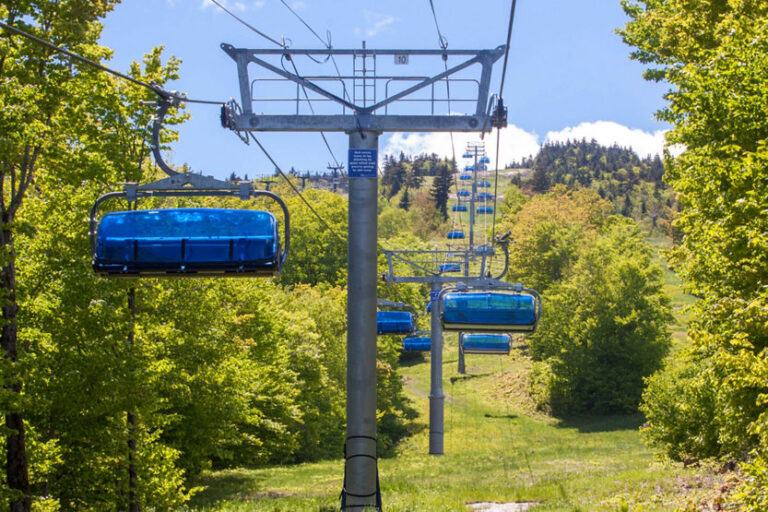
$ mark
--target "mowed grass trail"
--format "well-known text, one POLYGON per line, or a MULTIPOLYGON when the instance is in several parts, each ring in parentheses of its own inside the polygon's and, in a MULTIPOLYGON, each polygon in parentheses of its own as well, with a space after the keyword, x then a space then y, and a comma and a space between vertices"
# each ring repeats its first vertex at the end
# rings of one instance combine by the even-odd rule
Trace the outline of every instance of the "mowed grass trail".
MULTIPOLYGON (((445 427, 445 456, 428 456, 428 433, 426 429, 405 443, 398 457, 379 461, 383 502, 387 511, 468 511, 467 503, 483 501, 508 502, 537 502, 534 511, 618 510, 672 511, 699 487, 706 491, 714 485, 707 471, 656 462, 642 442, 638 430, 640 417, 605 417, 556 420, 533 412, 524 404, 515 403, 521 375, 528 371, 529 361, 523 356, 467 356, 467 376, 456 375, 457 348, 455 339, 449 338, 445 353, 444 369, 446 400, 445 427), (505 395, 512 398, 511 403, 503 399, 505 395)), ((342 483, 343 462, 339 460, 298 466, 216 472, 205 475, 198 484, 207 488, 193 500, 193 511, 329 511, 338 509, 338 496, 342 483)), ((426 426, 429 386, 429 357, 424 360, 403 367, 408 393, 421 413, 421 420, 426 426)))
MULTIPOLYGON (((623 416, 553 419, 535 411, 526 395, 527 374, 531 368, 523 337, 517 340, 511 356, 466 355, 467 375, 457 375, 457 336, 447 334, 443 365, 445 402, 445 455, 428 456, 428 405, 430 367, 429 356, 411 356, 403 362, 402 371, 407 393, 420 413, 421 432, 404 442, 397 457, 379 461, 384 511, 468 511, 470 502, 534 502, 531 511, 671 511, 708 494, 719 485, 710 468, 683 468, 678 464, 658 462, 644 445, 638 430, 643 420, 640 416, 623 416)), ((206 473, 196 484, 206 488, 192 501, 191 509, 198 511, 300 511, 327 512, 338 510, 343 473, 343 460, 284 467, 206 473)), ((665 277, 677 318, 672 328, 676 346, 684 342, 686 317, 683 307, 693 300, 680 292, 676 275, 665 270, 665 277)))

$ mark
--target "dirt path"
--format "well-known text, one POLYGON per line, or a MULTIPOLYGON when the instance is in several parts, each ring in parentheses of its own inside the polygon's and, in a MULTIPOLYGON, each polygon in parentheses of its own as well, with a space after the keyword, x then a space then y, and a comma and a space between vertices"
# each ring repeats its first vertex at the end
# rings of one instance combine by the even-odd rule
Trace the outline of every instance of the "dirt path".
POLYGON ((537 503, 533 502, 523 502, 501 503, 480 502, 482 503, 475 503, 468 505, 474 510, 480 512, 520 512, 528 510, 531 507, 537 503))

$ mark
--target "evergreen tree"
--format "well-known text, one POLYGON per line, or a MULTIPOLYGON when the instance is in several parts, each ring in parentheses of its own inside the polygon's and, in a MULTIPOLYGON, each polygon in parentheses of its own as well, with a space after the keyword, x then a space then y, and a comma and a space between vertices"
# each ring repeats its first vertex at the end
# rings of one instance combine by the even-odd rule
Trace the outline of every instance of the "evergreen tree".
POLYGON ((534 192, 545 193, 549 190, 550 186, 550 181, 545 168, 542 166, 535 168, 533 175, 532 185, 534 192))
POLYGON ((626 217, 631 217, 632 213, 633 204, 629 193, 626 193, 621 211, 621 214, 626 217))
POLYGON ((409 210, 411 204, 411 200, 409 196, 409 191, 408 187, 405 187, 400 201, 398 205, 401 209, 403 209, 407 211, 409 210))
MULTIPOLYGON (((453 170, 447 165, 439 165, 430 193, 435 203, 435 207, 440 213, 445 221, 448 217, 447 206, 451 188, 453 184, 453 170)), ((451 164, 455 169, 455 160, 451 164)))

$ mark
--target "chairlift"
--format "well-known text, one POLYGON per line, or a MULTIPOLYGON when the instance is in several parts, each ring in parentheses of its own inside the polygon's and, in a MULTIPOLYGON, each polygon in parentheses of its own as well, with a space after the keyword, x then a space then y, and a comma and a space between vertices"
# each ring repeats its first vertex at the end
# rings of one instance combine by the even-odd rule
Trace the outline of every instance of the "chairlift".
POLYGON ((474 166, 467 165, 466 167, 465 165, 465 171, 474 171, 474 166))
POLYGON ((456 230, 455 231, 451 231, 446 234, 447 238, 451 240, 460 239, 464 239, 465 237, 464 231, 456 230))
POLYGON ((452 211, 455 212, 466 212, 469 210, 468 209, 467 205, 461 204, 456 205, 452 206, 452 211))
POLYGON ((461 331, 474 330, 480 332, 534 332, 539 321, 541 309, 541 297, 535 290, 523 288, 519 285, 496 289, 463 290, 449 291, 443 295, 441 303, 441 319, 444 329, 450 331, 461 331))
POLYGON ((489 206, 480 206, 476 208, 476 212, 479 214, 489 214, 493 213, 493 207, 489 206))
POLYGON ((493 200, 494 197, 493 194, 485 192, 481 192, 477 194, 477 199, 481 201, 486 200, 493 200))
POLYGON ((439 272, 442 273, 450 273, 461 272, 461 265, 459 264, 443 264, 439 265, 439 272))
POLYGON ((460 335, 460 344, 464 354, 510 354, 510 336, 507 334, 483 334, 473 333, 471 334, 464 334, 460 335))
POLYGON ((431 351, 431 333, 427 331, 419 331, 412 336, 404 337, 402 345, 402 352, 426 352, 431 351))
POLYGON ((457 196, 460 198, 464 197, 468 197, 472 194, 469 191, 465 190, 460 190, 457 192, 457 196))
POLYGON ((398 335, 411 333, 414 328, 413 316, 410 312, 404 311, 377 311, 377 333, 380 335, 398 335))
POLYGON ((471 180, 473 179, 473 175, 469 174, 461 174, 459 178, 461 179, 459 180, 465 180, 463 181, 471 180))
POLYGON ((289 245, 289 213, 285 202, 272 192, 254 189, 251 183, 234 184, 191 173, 178 173, 164 162, 160 153, 159 134, 166 111, 179 103, 179 98, 159 92, 158 113, 153 125, 153 154, 158 165, 170 177, 145 185, 127 184, 122 192, 111 192, 100 197, 91 209, 90 222, 90 237, 93 269, 100 275, 106 277, 133 277, 274 276, 280 272, 287 257, 289 245), (138 199, 149 197, 198 197, 203 196, 248 198, 265 197, 277 203, 284 214, 284 246, 280 246, 279 222, 271 212, 257 210, 190 208, 136 210, 138 199), (128 202, 128 210, 108 213, 97 219, 98 210, 103 201, 121 197, 128 202))
POLYGON ((378 308, 390 308, 393 310, 381 310, 377 311, 377 333, 380 335, 401 335, 413 333, 415 326, 415 311, 413 307, 407 304, 389 301, 385 299, 378 299, 377 304, 378 308), (405 311, 407 309, 412 311, 405 311))
POLYGON ((490 159, 487 157, 483 157, 478 161, 481 163, 490 163, 490 159))
POLYGON ((477 187, 487 188, 491 187, 492 184, 488 181, 486 180, 482 180, 484 181, 479 181, 477 185, 479 186, 477 187))
POLYGON ((473 158, 473 155, 468 153, 465 153, 461 156, 464 158, 473 158))

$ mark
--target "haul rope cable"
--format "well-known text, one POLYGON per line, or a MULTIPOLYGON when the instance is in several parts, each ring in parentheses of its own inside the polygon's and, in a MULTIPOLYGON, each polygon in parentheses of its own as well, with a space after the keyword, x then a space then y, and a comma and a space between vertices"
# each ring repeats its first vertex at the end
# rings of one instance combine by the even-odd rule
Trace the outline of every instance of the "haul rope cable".
MULTIPOLYGON (((327 30, 326 32, 327 36, 327 41, 324 41, 310 25, 293 9, 283 0, 281 0, 285 7, 299 19, 316 37, 329 51, 332 50, 331 36, 331 32, 327 30)), ((334 56, 332 52, 328 54, 340 79, 342 78, 341 73, 339 69, 334 56)), ((349 95, 345 87, 343 89, 343 93, 346 100, 350 101, 349 95)))
MULTIPOLYGON (((510 48, 516 4, 516 0, 512 0, 508 26, 507 37, 500 87, 499 92, 499 102, 503 106, 503 92, 510 48)), ((493 218, 492 223, 492 240, 495 240, 497 200, 499 161, 500 137, 500 129, 497 127, 497 136, 495 162, 494 202, 493 218)), ((493 262, 493 256, 489 264, 489 270, 493 262)))
MULTIPOLYGON (((445 51, 448 46, 447 40, 443 35, 440 29, 434 5, 433 0, 429 0, 430 6, 438 37, 439 46, 445 51)), ((458 206, 459 200, 458 192, 459 190, 459 180, 455 179, 459 172, 459 167, 456 161, 456 156, 453 130, 449 134, 451 143, 452 157, 452 162, 455 166, 454 179, 454 183, 456 186, 456 201, 458 206)), ((457 211, 453 216, 451 230, 452 232, 456 230, 456 223, 458 218, 459 227, 462 228, 461 212, 457 211)), ((450 82, 447 76, 445 80, 446 84, 448 113, 450 116, 451 108, 450 82)), ((447 55, 444 55, 443 58, 445 70, 448 71, 447 60, 447 55)), ((449 256, 448 252, 446 252, 443 259, 443 264, 446 264, 449 256)), ((449 241, 447 245, 448 251, 452 249, 452 241, 449 241)))
POLYGON ((81 56, 36 36, 0 21, 0 26, 8 31, 24 37, 34 42, 52 49, 73 59, 130 82, 153 91, 160 96, 166 98, 172 98, 182 102, 189 103, 220 105, 225 103, 221 101, 191 99, 180 93, 172 91, 167 91, 156 85, 147 83, 112 69, 87 58, 81 56))
MULTIPOLYGON (((279 42, 273 38, 268 36, 227 9, 220 3, 216 0, 209 0, 212 2, 226 13, 257 34, 283 49, 288 51, 288 44, 284 42, 279 42)), ((329 152, 337 167, 341 166, 332 150, 324 132, 320 131, 321 136, 329 152)), ((306 89, 302 84, 302 89, 305 95, 309 107, 314 115, 314 110, 310 100, 306 91, 306 89)), ((290 59, 296 75, 299 76, 298 70, 293 59, 290 59)))

